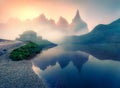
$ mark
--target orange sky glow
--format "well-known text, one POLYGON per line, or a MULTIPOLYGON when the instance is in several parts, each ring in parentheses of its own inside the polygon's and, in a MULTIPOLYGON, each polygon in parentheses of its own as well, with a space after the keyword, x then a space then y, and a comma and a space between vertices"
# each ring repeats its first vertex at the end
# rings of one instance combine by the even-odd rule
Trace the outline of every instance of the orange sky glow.
POLYGON ((34 18, 39 16, 40 14, 44 13, 47 18, 50 19, 52 18, 53 19, 57 22, 60 16, 62 16, 67 19, 68 22, 70 23, 75 15, 77 9, 79 9, 80 14, 82 19, 87 23, 90 30, 91 30, 97 25, 103 23, 109 23, 118 18, 120 14, 119 12, 119 8, 117 11, 116 2, 114 8, 112 6, 113 2, 109 2, 112 0, 106 0, 106 3, 101 0, 0 0, 0 22, 5 22, 9 19, 12 18, 18 18, 23 21, 27 19, 34 19, 34 18), (99 5, 102 4, 104 5, 99 5))
POLYGON ((62 16, 66 18, 70 23, 73 16, 74 16, 76 9, 75 7, 71 5, 69 6, 67 6, 67 5, 63 3, 59 3, 59 4, 58 6, 58 2, 52 2, 44 0, 4 0, 0 2, 0 6, 1 10, 0 8, 1 13, 0 16, 1 14, 0 18, 1 17, 0 21, 5 21, 12 17, 14 18, 18 18, 22 20, 31 19, 32 19, 38 16, 43 13, 47 16, 46 17, 50 19, 51 18, 55 20, 56 21, 58 20, 60 16, 62 16), (74 13, 72 13, 73 11, 74 13))

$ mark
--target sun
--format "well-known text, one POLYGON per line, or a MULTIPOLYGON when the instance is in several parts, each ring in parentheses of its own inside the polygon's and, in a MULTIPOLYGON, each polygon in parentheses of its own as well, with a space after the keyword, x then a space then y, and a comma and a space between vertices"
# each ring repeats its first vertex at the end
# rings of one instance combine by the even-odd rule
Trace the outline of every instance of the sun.
POLYGON ((21 20, 33 19, 39 15, 40 14, 40 10, 39 13, 36 9, 32 8, 20 8, 16 13, 17 16, 15 16, 21 20))

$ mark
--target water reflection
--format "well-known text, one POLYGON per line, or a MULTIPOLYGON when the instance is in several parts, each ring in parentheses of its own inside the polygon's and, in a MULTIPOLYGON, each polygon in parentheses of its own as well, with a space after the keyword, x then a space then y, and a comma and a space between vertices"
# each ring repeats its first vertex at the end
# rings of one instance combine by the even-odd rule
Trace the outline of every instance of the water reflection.
POLYGON ((56 65, 57 62, 63 70, 71 61, 75 67, 80 71, 82 66, 86 61, 87 63, 88 58, 88 54, 87 54, 83 52, 77 51, 78 52, 73 51, 75 52, 71 51, 67 51, 63 49, 65 48, 61 47, 54 47, 56 48, 52 48, 48 50, 42 52, 42 54, 40 54, 34 59, 32 61, 34 64, 35 65, 39 67, 41 68, 39 69, 45 70, 47 67, 56 65))
POLYGON ((115 58, 119 56, 117 51, 115 48, 109 49, 101 47, 102 48, 95 47, 95 46, 91 48, 80 46, 75 49, 75 48, 70 47, 66 47, 62 46, 63 47, 58 47, 52 48, 48 50, 43 51, 42 54, 38 55, 35 59, 32 60, 33 65, 33 69, 45 82, 48 86, 48 88, 120 88, 120 66, 120 62, 118 61, 106 60, 108 59, 119 60, 115 58), (110 53, 112 57, 108 56, 110 53), (114 57, 113 57, 114 55, 118 55, 114 57), (83 50, 85 52, 82 52, 83 50), (93 56, 94 54, 95 56, 95 57, 93 56), (112 49, 113 49, 113 53, 112 50, 112 49), (86 54, 89 53, 91 54, 86 54), (102 55, 104 56, 99 56, 102 55), (98 57, 100 58, 95 58, 98 57), (80 51, 81 49, 82 51, 80 51), (85 53, 86 52, 88 53, 85 53))
POLYGON ((94 45, 68 45, 64 46, 65 49, 69 49, 71 52, 71 50, 74 51, 78 51, 79 50, 87 53, 92 55, 97 58, 103 60, 115 60, 120 61, 120 56, 119 52, 120 48, 120 44, 98 44, 100 45, 96 44, 98 45, 92 44, 94 45))

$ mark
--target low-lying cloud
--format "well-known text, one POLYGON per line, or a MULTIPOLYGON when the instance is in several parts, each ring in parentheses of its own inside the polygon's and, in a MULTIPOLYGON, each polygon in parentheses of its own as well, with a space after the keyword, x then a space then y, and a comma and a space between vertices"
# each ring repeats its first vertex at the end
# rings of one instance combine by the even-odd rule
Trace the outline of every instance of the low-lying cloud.
POLYGON ((79 11, 78 10, 74 18, 73 19, 72 23, 69 24, 67 20, 65 18, 61 17, 59 19, 57 23, 52 19, 48 19, 44 14, 42 14, 38 17, 32 20, 21 21, 18 19, 10 19, 6 22, 8 23, 3 24, 3 23, 0 24, 0 28, 1 34, 0 33, 1 38, 12 39, 14 39, 20 35, 18 34, 22 34, 24 31, 28 30, 32 30, 36 32, 37 32, 37 34, 41 36, 45 39, 49 39, 47 40, 54 42, 58 42, 62 40, 65 36, 75 35, 79 35, 84 34, 88 32, 88 28, 86 23, 81 19, 79 15, 79 11))

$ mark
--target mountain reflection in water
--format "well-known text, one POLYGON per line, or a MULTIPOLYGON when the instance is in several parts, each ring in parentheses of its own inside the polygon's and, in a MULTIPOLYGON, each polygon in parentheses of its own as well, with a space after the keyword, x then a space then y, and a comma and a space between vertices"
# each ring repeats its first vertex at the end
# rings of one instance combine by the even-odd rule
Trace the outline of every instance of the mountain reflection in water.
POLYGON ((72 62, 76 68, 80 71, 82 66, 88 59, 88 54, 78 51, 79 52, 66 51, 61 47, 54 47, 56 48, 52 48, 48 50, 44 51, 43 52, 43 53, 38 55, 35 59, 34 58, 32 62, 35 64, 33 65, 35 65, 39 67, 41 67, 39 68, 43 70, 47 69, 47 67, 56 65, 56 63, 58 63, 62 69, 66 67, 70 62, 72 62))
POLYGON ((103 48, 98 48, 94 46, 94 49, 93 47, 91 48, 86 47, 86 48, 82 46, 82 48, 77 46, 76 49, 71 47, 55 47, 44 51, 40 54, 34 59, 32 61, 33 65, 33 69, 45 82, 48 86, 48 88, 120 88, 120 66, 120 62, 118 61, 112 61, 111 59, 119 60, 118 59, 118 52, 114 52, 118 50, 113 49, 113 56, 116 55, 117 59, 113 57, 108 58, 110 57, 107 56, 111 53, 112 55, 112 51, 108 50, 110 52, 107 52, 107 49, 103 48), (101 54, 102 56, 102 51, 103 53, 104 52, 103 56, 100 57, 101 54), (108 57, 106 58, 111 60, 106 60, 105 57, 108 57), (95 55, 95 57, 93 56, 91 55, 95 55), (82 52, 83 50, 85 52, 82 52), (90 54, 87 53, 89 52, 90 54), (103 51, 101 50, 103 49, 103 51), (81 49, 82 51, 80 51, 81 49), (98 58, 99 56, 100 58, 98 58))

